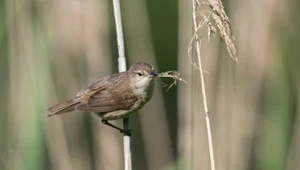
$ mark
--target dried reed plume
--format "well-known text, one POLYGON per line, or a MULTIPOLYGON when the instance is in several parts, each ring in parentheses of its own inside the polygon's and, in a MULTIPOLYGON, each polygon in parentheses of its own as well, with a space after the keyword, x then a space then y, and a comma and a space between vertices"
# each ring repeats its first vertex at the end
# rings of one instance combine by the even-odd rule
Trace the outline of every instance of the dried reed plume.
MULTIPOLYGON (((189 55, 190 57, 190 52, 192 48, 192 43, 199 29, 205 26, 208 30, 208 37, 210 40, 210 37, 215 36, 216 32, 216 29, 214 25, 210 20, 210 18, 214 18, 213 19, 220 32, 220 38, 225 41, 228 53, 237 63, 238 60, 236 54, 236 50, 234 41, 235 41, 231 28, 230 21, 224 10, 224 7, 221 0, 214 0, 200 1, 196 0, 196 5, 195 3, 196 11, 196 20, 200 22, 199 23, 195 31, 195 35, 193 36, 189 45, 189 55), (203 7, 208 7, 209 9, 205 8, 203 7)), ((192 62, 194 66, 196 65, 192 62)))

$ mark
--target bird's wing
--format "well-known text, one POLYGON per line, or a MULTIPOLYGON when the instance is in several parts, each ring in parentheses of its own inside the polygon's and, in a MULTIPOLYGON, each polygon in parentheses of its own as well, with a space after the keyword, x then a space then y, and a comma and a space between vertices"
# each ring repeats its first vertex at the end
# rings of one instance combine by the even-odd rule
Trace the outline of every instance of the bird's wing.
POLYGON ((90 84, 84 88, 79 92, 76 95, 76 97, 80 97, 82 103, 88 103, 90 97, 94 94, 105 89, 113 84, 115 84, 122 77, 126 76, 127 75, 122 73, 118 73, 116 74, 110 75, 102 78, 90 84))
POLYGON ((77 107, 76 106, 76 110, 105 113, 120 110, 129 110, 138 100, 137 96, 135 96, 132 92, 124 93, 105 93, 108 92, 104 90, 96 93, 90 97, 88 102, 87 104, 83 104, 77 107))
POLYGON ((76 110, 105 113, 114 111, 119 110, 127 110, 131 108, 136 102, 138 98, 132 91, 131 86, 126 84, 127 80, 126 74, 118 73, 101 79, 91 84, 82 90, 76 95, 81 96, 83 100, 82 104, 76 107, 76 110))

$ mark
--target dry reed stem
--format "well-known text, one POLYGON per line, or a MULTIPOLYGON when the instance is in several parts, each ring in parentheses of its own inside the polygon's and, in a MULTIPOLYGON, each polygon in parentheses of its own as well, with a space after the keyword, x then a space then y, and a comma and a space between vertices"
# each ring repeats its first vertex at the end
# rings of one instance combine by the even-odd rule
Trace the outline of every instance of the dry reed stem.
MULTIPOLYGON (((200 73, 201 87, 203 101, 205 116, 207 132, 208 136, 209 154, 210 158, 211 170, 215 170, 215 162, 213 149, 213 145, 211 131, 210 121, 208 108, 207 101, 205 85, 204 74, 202 67, 201 54, 201 39, 198 35, 197 32, 199 28, 202 25, 209 22, 210 21, 205 20, 198 25, 197 22, 197 6, 199 9, 200 5, 199 1, 195 0, 193 0, 193 4, 192 2, 193 8, 193 22, 195 33, 192 39, 196 41, 196 50, 198 58, 198 68, 200 73)), ((192 47, 192 44, 190 44, 189 49, 189 57, 190 55, 190 51, 192 47)), ((195 65, 195 64, 196 63, 192 64, 195 65)))

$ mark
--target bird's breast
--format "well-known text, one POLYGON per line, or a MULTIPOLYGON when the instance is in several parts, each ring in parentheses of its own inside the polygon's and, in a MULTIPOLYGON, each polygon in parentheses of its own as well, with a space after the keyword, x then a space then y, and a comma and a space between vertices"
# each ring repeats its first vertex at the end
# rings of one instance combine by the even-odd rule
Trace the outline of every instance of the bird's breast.
POLYGON ((154 90, 155 85, 154 80, 151 80, 147 86, 140 87, 136 87, 134 90, 134 92, 138 97, 139 95, 139 97, 141 101, 146 103, 147 102, 152 98, 154 90))

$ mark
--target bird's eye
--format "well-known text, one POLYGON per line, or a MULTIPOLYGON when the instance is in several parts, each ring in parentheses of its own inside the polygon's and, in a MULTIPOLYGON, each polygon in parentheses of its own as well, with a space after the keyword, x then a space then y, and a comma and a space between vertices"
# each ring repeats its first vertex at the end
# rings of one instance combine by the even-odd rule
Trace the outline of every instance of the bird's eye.
POLYGON ((139 76, 142 76, 144 74, 140 72, 137 72, 138 77, 139 76))

